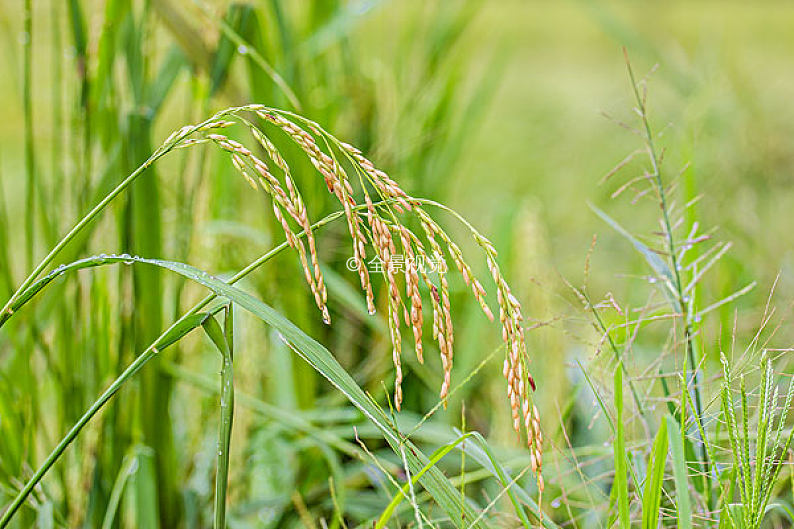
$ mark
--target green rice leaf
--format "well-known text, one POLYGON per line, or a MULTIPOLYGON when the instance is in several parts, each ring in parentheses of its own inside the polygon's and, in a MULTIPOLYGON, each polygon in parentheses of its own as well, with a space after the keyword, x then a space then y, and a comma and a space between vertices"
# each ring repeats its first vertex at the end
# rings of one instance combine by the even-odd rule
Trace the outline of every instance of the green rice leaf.
POLYGON ((630 518, 627 475, 627 465, 624 436, 623 409, 622 366, 618 365, 615 370, 614 379, 614 396, 616 411, 616 430, 614 447, 614 455, 615 477, 613 485, 617 492, 617 500, 618 504, 620 525, 621 529, 630 529, 630 518))
POLYGON ((655 438, 648 466, 649 471, 646 477, 642 501, 642 529, 656 529, 658 525, 660 513, 660 505, 668 447, 667 420, 662 420, 659 429, 655 438))

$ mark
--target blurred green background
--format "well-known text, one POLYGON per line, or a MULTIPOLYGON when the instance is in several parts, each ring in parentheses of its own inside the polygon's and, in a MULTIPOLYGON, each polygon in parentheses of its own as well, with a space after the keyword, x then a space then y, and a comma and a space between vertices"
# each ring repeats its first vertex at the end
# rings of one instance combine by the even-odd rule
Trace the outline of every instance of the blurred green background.
MULTIPOLYGON (((598 236, 589 271, 589 289, 596 300, 610 292, 621 306, 643 304, 651 291, 643 258, 591 211, 590 202, 637 233, 657 231, 658 209, 645 198, 633 205, 631 190, 614 200, 609 196, 644 167, 637 163, 599 184, 612 167, 643 144, 619 123, 636 121, 622 46, 640 77, 656 67, 648 79, 648 106, 679 205, 703 196, 685 215, 734 247, 701 286, 705 306, 757 280, 757 287, 704 324, 704 351, 713 357, 730 337, 735 310, 741 315, 740 331, 751 336, 778 274, 775 302, 784 313, 794 292, 790 227, 794 221, 794 104, 794 6, 786 2, 392 1, 242 2, 33 0, 30 98, 34 192, 27 185, 24 97, 24 1, 1 0, 2 53, 0 151, 0 290, 7 298, 48 249, 105 193, 140 163, 171 131, 228 106, 254 102, 296 110, 362 150, 411 194, 440 201, 461 213, 493 241, 531 325, 553 322, 529 333, 539 407, 549 434, 548 457, 563 440, 553 433, 578 381, 574 361, 596 361, 597 339, 565 281, 580 285, 593 235, 598 236), (290 98, 265 70, 268 63, 295 95, 290 98)), ((0 333, 0 460, 0 503, 5 503, 75 419, 151 337, 199 298, 201 291, 159 273, 101 270, 62 282, 0 333)), ((126 388, 59 464, 19 523, 28 527, 49 506, 54 525, 100 527, 124 460, 136 460, 121 526, 202 527, 208 523, 216 423, 216 357, 203 337, 192 336, 142 372, 135 388, 126 388), (151 507, 152 519, 142 520, 141 502, 151 507)), ((187 262, 222 275, 235 271, 282 239, 264 204, 241 183, 223 157, 193 149, 166 158, 66 253, 74 258, 97 253, 126 252, 187 262)), ((301 527, 303 510, 330 521, 329 475, 341 476, 348 491, 344 511, 352 524, 374 517, 389 502, 373 469, 251 407, 238 406, 233 441, 230 514, 236 527, 301 527)), ((333 327, 322 326, 293 255, 284 255, 245 284, 329 348, 360 383, 384 403, 383 384, 392 385, 388 334, 381 316, 362 318, 356 276, 343 268, 349 249, 341 223, 322 232, 319 245, 331 290, 333 327)), ((263 327, 239 316, 238 391, 295 413, 353 443, 352 422, 378 457, 394 459, 339 395, 263 327)), ((511 432, 499 353, 416 434, 431 448, 459 425, 464 401, 467 427, 479 429, 506 459, 526 457, 511 432)), ((453 384, 461 381, 499 345, 499 329, 483 318, 461 284, 454 283, 453 306, 458 332, 453 384)), ((424 367, 409 359, 405 391, 408 423, 436 404, 441 368, 435 357, 424 367)), ((333 204, 307 163, 295 169, 313 220, 333 210, 333 204)), ((589 424, 595 410, 583 396, 578 420, 569 422, 575 442, 602 444, 589 424)), ((478 274, 487 273, 484 262, 458 226, 448 222, 478 274)), ((793 334, 784 326, 776 338, 785 343, 793 334)), ((484 482, 478 500, 497 488, 484 482)), ((639 373, 646 358, 631 359, 639 373)))

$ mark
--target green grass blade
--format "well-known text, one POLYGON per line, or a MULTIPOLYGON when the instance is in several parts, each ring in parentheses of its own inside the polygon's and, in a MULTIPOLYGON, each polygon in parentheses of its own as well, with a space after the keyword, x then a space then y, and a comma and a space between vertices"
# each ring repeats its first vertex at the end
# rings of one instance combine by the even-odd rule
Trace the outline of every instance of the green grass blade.
POLYGON ((623 414, 623 387, 622 368, 619 364, 615 369, 614 378, 614 396, 616 411, 616 427, 614 449, 615 478, 612 486, 617 490, 617 500, 618 504, 620 525, 621 529, 630 529, 630 516, 628 492, 627 469, 627 460, 625 448, 623 414))
POLYGON ((222 358, 220 402, 220 415, 217 452, 217 464, 214 509, 214 529, 224 529, 226 525, 226 508, 231 435, 233 420, 234 398, 233 365, 233 345, 232 332, 233 326, 232 305, 227 305, 225 323, 223 331, 213 316, 209 316, 202 324, 204 329, 221 354, 222 358))
POLYGON ((23 62, 24 66, 23 77, 23 109, 25 126, 24 139, 26 177, 25 196, 25 212, 26 266, 29 268, 33 266, 34 258, 34 249, 35 235, 34 230, 36 185, 34 139, 32 105, 32 59, 33 25, 32 0, 25 0, 24 7, 24 19, 23 62))
MULTIPOLYGON (((523 507, 519 501, 517 496, 516 491, 524 492, 522 488, 515 483, 499 463, 490 447, 484 437, 478 432, 472 432, 473 437, 478 447, 482 449, 487 456, 493 470, 492 471, 506 491, 516 513, 525 529, 530 529, 532 526, 523 507)), ((543 516, 540 506, 535 503, 527 494, 523 501, 533 509, 536 517, 543 522, 543 527, 556 527, 556 524, 550 521, 548 516, 543 516)))
MULTIPOLYGON (((559 529, 558 525, 548 516, 541 513, 541 509, 535 501, 522 487, 515 485, 514 481, 507 470, 498 461, 485 440, 480 434, 475 432, 473 438, 480 442, 474 443, 467 443, 463 448, 469 457, 475 461, 491 475, 498 479, 503 487, 507 489, 507 493, 511 500, 515 499, 516 503, 528 507, 534 516, 541 521, 540 525, 547 529, 559 529)), ((517 511, 519 518, 523 519, 517 511)))
POLYGON ((154 452, 149 447, 139 446, 136 450, 136 459, 138 463, 134 472, 130 479, 129 487, 131 492, 129 508, 133 514, 134 527, 143 527, 155 529, 161 527, 159 517, 157 472, 154 452))
POLYGON ((692 529, 692 516, 688 486, 687 468, 684 453, 683 437, 677 423, 673 417, 666 415, 665 418, 667 425, 675 486, 676 490, 676 499, 677 525, 678 529, 692 529))
MULTIPOLYGON (((470 433, 466 433, 449 443, 439 448, 431 455, 427 464, 417 473, 411 476, 411 482, 415 485, 418 483, 420 478, 446 455, 462 442, 473 435, 470 433)), ((404 499, 408 497, 409 483, 405 483, 403 486, 393 498, 381 514, 374 526, 374 529, 383 529, 386 525, 396 509, 404 499)))
MULTIPOLYGON (((226 33, 222 33, 213 56, 213 61, 210 71, 210 96, 215 95, 224 84, 230 72, 231 66, 238 53, 238 44, 232 41, 226 33)), ((229 6, 221 23, 229 27, 229 31, 237 35, 244 35, 248 32, 248 28, 252 21, 253 15, 253 8, 249 5, 233 3, 229 6)))
POLYGON ((657 529, 660 513, 660 506, 668 447, 667 420, 662 420, 654 442, 648 466, 649 471, 646 478, 642 501, 642 529, 657 529))
POLYGON ((113 486, 110 497, 108 501, 102 524, 101 529, 112 529, 118 510, 124 488, 128 480, 134 473, 138 464, 137 458, 133 455, 129 455, 123 460, 121 469, 113 486))

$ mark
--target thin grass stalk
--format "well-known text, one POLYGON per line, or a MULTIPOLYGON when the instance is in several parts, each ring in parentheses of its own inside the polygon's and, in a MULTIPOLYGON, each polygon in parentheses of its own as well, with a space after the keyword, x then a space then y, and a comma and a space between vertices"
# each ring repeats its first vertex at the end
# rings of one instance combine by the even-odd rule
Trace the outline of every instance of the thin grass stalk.
MULTIPOLYGON (((691 385, 694 396, 695 407, 694 412, 701 418, 703 411, 699 383, 699 371, 694 352, 694 340, 688 308, 688 303, 684 294, 684 287, 682 283, 676 247, 666 194, 655 144, 649 121, 644 97, 640 93, 625 47, 624 52, 627 68, 642 124, 652 170, 652 176, 660 202, 666 237, 667 249, 674 279, 677 301, 683 322, 686 353, 692 374, 691 379, 687 381, 687 388, 691 385)), ((708 455, 702 439, 700 443, 701 460, 706 481, 707 501, 710 507, 711 476, 708 455)))
MULTIPOLYGON (((781 437, 783 428, 789 415, 789 411, 794 397, 794 384, 790 383, 788 388, 784 406, 779 417, 778 426, 773 449, 771 464, 775 465, 768 477, 765 488, 765 495, 763 505, 768 504, 773 488, 772 486, 776 481, 783 466, 782 459, 786 456, 794 434, 794 428, 791 429, 785 443, 779 452, 778 459, 775 458, 775 452, 781 445, 781 437)), ((763 513, 758 513, 758 523, 760 523, 763 513)))
POLYGON ((430 457, 430 461, 418 472, 413 475, 408 475, 405 483, 392 498, 390 502, 383 511, 377 521, 373 523, 373 529, 384 529, 386 525, 393 514, 402 501, 407 498, 411 501, 412 505, 416 506, 413 490, 414 485, 418 484, 420 479, 429 469, 440 461, 445 456, 460 444, 470 437, 474 436, 473 432, 468 432, 436 450, 430 457))
MULTIPOLYGON (((668 433, 670 440, 671 456, 676 494, 676 512, 678 529, 692 529, 692 517, 688 483, 687 463, 685 458, 686 432, 684 428, 675 423, 675 419, 667 415, 668 425, 668 433)), ((688 389, 685 384, 681 384, 681 402, 685 402, 688 389)), ((681 407, 681 424, 686 424, 686 407, 681 407)))
POLYGON ((780 450, 780 455, 773 472, 770 474, 767 489, 766 487, 765 498, 762 504, 762 507, 757 514, 756 526, 760 526, 762 520, 765 513, 765 508, 769 501, 773 489, 772 485, 777 480, 784 465, 782 458, 786 456, 794 439, 794 427, 790 431, 785 443, 780 450))
MULTIPOLYGON (((746 388, 744 375, 740 378, 740 382, 743 438, 741 448, 743 454, 744 476, 744 480, 746 481, 747 495, 744 502, 747 507, 752 504, 754 492, 752 482, 752 475, 751 468, 749 424, 750 420, 749 413, 749 403, 746 388)), ((744 510, 745 523, 749 526, 749 520, 750 508, 744 510)))
POLYGON ((763 475, 765 468, 767 445, 769 410, 767 404, 769 394, 771 379, 771 364, 768 360, 762 363, 762 377, 760 386, 759 405, 758 434, 755 447, 756 455, 755 473, 753 478, 751 502, 749 506, 750 516, 755 518, 757 510, 760 506, 762 493, 763 475))
MULTIPOLYGON (((79 122, 82 128, 79 140, 81 142, 82 156, 80 171, 85 175, 91 175, 92 171, 91 156, 91 143, 92 139, 90 93, 91 81, 89 75, 88 41, 86 23, 80 0, 69 0, 69 18, 71 25, 73 42, 75 50, 75 65, 80 82, 79 109, 75 109, 75 122, 79 122)), ((77 203, 77 211, 82 212, 89 194, 89 186, 82 180, 76 193, 77 203)))
POLYGON ((233 314, 232 304, 224 306, 225 318, 223 332, 214 317, 207 318, 202 325, 220 353, 222 358, 220 397, 220 416, 217 447, 215 492, 214 505, 214 529, 224 529, 226 525, 226 507, 231 436, 232 430, 234 407, 233 354, 233 314))
POLYGON ((724 376, 721 392, 723 410, 723 414, 727 425, 727 429, 731 446, 731 453, 733 457, 734 467, 739 474, 740 490, 740 495, 743 501, 747 501, 749 494, 745 472, 745 462, 743 456, 742 442, 738 435, 739 427, 734 408, 731 390, 731 376, 727 361, 724 355, 720 355, 723 366, 724 376))
POLYGON ((615 369, 614 376, 614 394, 616 417, 616 431, 615 442, 613 446, 613 451, 615 471, 615 477, 613 485, 617 490, 617 499, 619 515, 620 529, 630 529, 630 507, 628 494, 627 469, 627 455, 625 449, 623 414, 623 387, 622 366, 618 365, 615 369))
POLYGON ((131 454, 123 458, 121 469, 113 486, 108 500, 105 514, 102 524, 101 529, 112 529, 121 500, 124 487, 131 475, 134 474, 137 464, 136 457, 131 454))

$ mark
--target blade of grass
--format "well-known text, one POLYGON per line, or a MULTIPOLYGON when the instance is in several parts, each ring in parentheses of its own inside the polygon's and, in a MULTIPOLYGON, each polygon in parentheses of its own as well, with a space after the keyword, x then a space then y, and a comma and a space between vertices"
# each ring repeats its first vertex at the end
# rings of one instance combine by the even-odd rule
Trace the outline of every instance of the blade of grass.
POLYGON ((472 432, 472 436, 476 443, 465 443, 463 450, 491 475, 497 478, 502 486, 507 492, 508 496, 513 504, 516 514, 526 527, 532 527, 526 516, 523 506, 527 506, 535 517, 541 526, 547 529, 559 529, 558 525, 548 516, 541 512, 541 507, 529 495, 524 489, 516 484, 514 479, 498 460, 485 439, 477 432, 472 432))
POLYGON ((127 482, 136 470, 138 462, 134 455, 129 455, 123 459, 121 470, 119 472, 110 494, 102 524, 101 529, 112 529, 117 513, 119 504, 121 500, 123 490, 127 482))
POLYGON ((660 505, 663 488, 664 473, 668 449, 667 420, 662 420, 654 441, 648 465, 648 470, 642 500, 642 529, 654 529, 658 527, 660 512, 660 505))
POLYGON ((667 425, 669 439, 670 449, 676 493, 676 502, 677 524, 678 529, 692 529, 692 517, 689 494, 686 462, 684 457, 683 440, 683 436, 678 426, 678 424, 673 417, 666 415, 665 418, 667 425))
POLYGON ((209 316, 202 324, 205 331, 221 354, 222 358, 220 404, 220 419, 218 436, 216 477, 214 509, 214 529, 224 529, 226 525, 226 507, 231 434, 233 419, 234 397, 233 366, 233 335, 232 304, 225 307, 226 317, 223 331, 213 316, 209 316))
POLYGON ((620 525, 621 529, 630 529, 630 518, 627 475, 627 465, 625 448, 623 414, 623 391, 622 370, 621 366, 617 366, 614 373, 614 396, 616 411, 616 429, 615 442, 613 446, 614 451, 615 478, 612 486, 617 490, 617 500, 618 504, 620 525))
MULTIPOLYGON (((470 433, 466 433, 449 443, 439 448, 430 456, 427 464, 418 472, 411 477, 411 483, 415 485, 418 483, 420 478, 446 455, 454 449, 458 445, 473 435, 470 433)), ((407 496, 410 483, 406 482, 386 507, 374 525, 374 529, 383 529, 386 525, 396 509, 407 496)))
POLYGON ((160 527, 158 503, 158 487, 155 458, 155 454, 151 448, 143 446, 137 446, 135 456, 138 463, 134 472, 130 479, 130 488, 132 492, 132 504, 129 508, 133 509, 135 527, 145 527, 155 529, 160 527))

